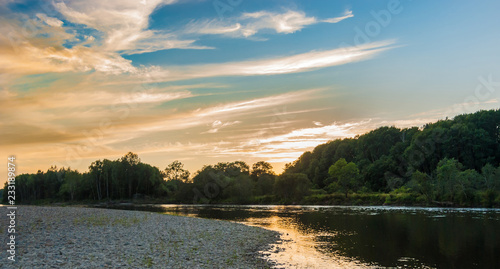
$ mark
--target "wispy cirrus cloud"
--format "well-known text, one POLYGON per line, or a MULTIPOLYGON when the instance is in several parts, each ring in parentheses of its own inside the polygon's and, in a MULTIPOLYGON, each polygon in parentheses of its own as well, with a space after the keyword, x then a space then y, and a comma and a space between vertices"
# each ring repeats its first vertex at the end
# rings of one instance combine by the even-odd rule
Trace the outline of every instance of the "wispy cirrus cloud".
POLYGON ((284 34, 290 34, 301 30, 307 26, 323 22, 328 23, 337 23, 341 21, 354 16, 351 11, 346 11, 343 16, 321 20, 311 16, 307 16, 304 12, 289 10, 283 13, 264 11, 249 13, 244 13, 238 17, 222 20, 204 20, 192 21, 183 31, 187 33, 191 33, 213 35, 223 35, 231 37, 237 37, 248 38, 254 36, 260 32, 267 31, 284 34))
POLYGON ((294 128, 293 126, 281 127, 273 132, 258 132, 251 135, 246 135, 247 139, 242 139, 238 141, 234 141, 230 146, 218 147, 216 151, 207 151, 205 154, 215 157, 232 156, 245 156, 250 158, 263 159, 269 162, 276 163, 292 162, 305 152, 312 149, 318 145, 337 139, 351 138, 355 136, 377 128, 383 126, 395 126, 399 128, 404 128, 416 126, 433 121, 429 119, 391 120, 392 121, 366 118, 342 123, 336 122, 326 125, 319 122, 313 121, 314 127, 294 128))
POLYGON ((294 129, 289 129, 283 134, 272 134, 265 136, 261 134, 242 141, 232 143, 231 147, 226 146, 215 151, 207 152, 204 154, 210 154, 214 157, 231 156, 245 156, 251 158, 263 159, 267 161, 276 163, 289 162, 296 160, 303 152, 311 149, 320 144, 325 143, 331 140, 352 137, 356 135, 359 128, 368 121, 340 123, 333 123, 325 126, 294 129))
MULTIPOLYGON (((258 114, 263 113, 267 109, 271 109, 278 106, 288 105, 313 99, 318 98, 318 93, 325 89, 309 89, 257 98, 252 99, 221 104, 217 104, 189 111, 176 113, 168 117, 163 117, 153 122, 146 124, 142 122, 140 127, 134 128, 145 130, 149 132, 158 131, 168 131, 185 129, 216 123, 217 126, 219 120, 222 124, 223 119, 229 122, 232 121, 240 124, 239 120, 234 121, 234 118, 246 115, 258 114)), ((212 126, 211 130, 215 128, 212 126)))
POLYGON ((331 23, 337 23, 341 21, 349 18, 354 17, 353 12, 350 10, 346 10, 342 16, 338 17, 330 18, 322 20, 322 22, 331 23))
POLYGON ((312 71, 317 69, 341 65, 370 59, 375 56, 387 50, 394 48, 394 40, 369 43, 364 45, 320 51, 312 51, 295 55, 256 60, 213 64, 178 66, 167 66, 155 68, 143 73, 125 79, 116 83, 133 83, 143 76, 147 76, 151 78, 155 81, 173 81, 212 77, 235 76, 277 75, 312 71))
POLYGON ((211 125, 211 129, 206 132, 204 132, 201 134, 208 133, 216 133, 221 129, 229 126, 236 125, 242 123, 241 121, 235 121, 223 122, 219 120, 215 120, 211 125))
POLYGON ((159 114, 153 107, 166 102, 194 97, 189 91, 162 92, 156 89, 145 92, 127 94, 123 92, 107 92, 99 91, 87 93, 72 92, 55 94, 39 94, 23 97, 11 98, 0 108, 0 112, 14 122, 19 123, 17 127, 10 125, 0 126, 0 130, 5 134, 4 141, 19 145, 45 143, 49 141, 65 141, 70 140, 76 143, 86 139, 85 133, 96 128, 96 124, 104 120, 111 123, 113 132, 104 134, 101 141, 102 145, 123 141, 153 133, 159 132, 184 130, 192 128, 205 128, 210 125, 209 133, 215 133, 223 128, 242 123, 237 118, 247 114, 259 113, 278 105, 292 104, 313 98, 317 98, 317 93, 321 90, 306 90, 220 104, 214 104, 201 108, 189 110, 181 110, 173 109, 159 114), (30 125, 33 130, 46 130, 37 132, 31 132, 29 136, 21 137, 7 131, 10 130, 28 130, 30 125), (24 109, 22 114, 12 113, 13 108, 24 109), (43 118, 44 122, 31 122, 29 118, 43 118), (62 135, 50 137, 48 130, 62 135), (114 99, 113 106, 109 106, 109 99, 114 99), (63 135, 67 140, 62 139, 63 135))

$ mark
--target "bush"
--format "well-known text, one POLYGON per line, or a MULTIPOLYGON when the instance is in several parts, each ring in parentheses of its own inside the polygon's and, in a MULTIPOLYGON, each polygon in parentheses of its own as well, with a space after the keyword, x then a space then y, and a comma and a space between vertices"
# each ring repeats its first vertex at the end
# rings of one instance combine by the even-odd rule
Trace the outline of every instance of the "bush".
POLYGON ((286 202, 290 200, 297 202, 301 200, 309 192, 310 182, 305 174, 297 173, 291 173, 289 174, 284 174, 280 176, 276 179, 274 187, 276 195, 284 201, 286 202))
POLYGON ((495 204, 495 197, 497 201, 499 198, 496 192, 490 189, 480 193, 481 205, 484 207, 490 208, 491 207, 495 204))

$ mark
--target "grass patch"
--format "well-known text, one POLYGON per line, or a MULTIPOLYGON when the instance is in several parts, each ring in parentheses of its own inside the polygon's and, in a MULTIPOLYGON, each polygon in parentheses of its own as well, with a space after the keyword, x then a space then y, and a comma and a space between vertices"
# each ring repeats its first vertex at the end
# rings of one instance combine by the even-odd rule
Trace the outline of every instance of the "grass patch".
POLYGON ((152 258, 148 256, 149 257, 145 257, 143 260, 143 265, 148 268, 151 268, 153 265, 153 260, 152 258))

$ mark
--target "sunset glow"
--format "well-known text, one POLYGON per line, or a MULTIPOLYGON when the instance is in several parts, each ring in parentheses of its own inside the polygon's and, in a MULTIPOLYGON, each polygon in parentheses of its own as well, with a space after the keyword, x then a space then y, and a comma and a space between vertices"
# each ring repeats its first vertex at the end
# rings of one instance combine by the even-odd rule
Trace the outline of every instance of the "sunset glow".
POLYGON ((163 169, 174 160, 179 160, 193 173, 205 164, 241 160, 251 164, 261 160, 271 162, 278 174, 284 165, 297 159, 302 153, 330 140, 353 137, 381 126, 410 127, 482 109, 498 108, 500 72, 500 35, 488 32, 500 24, 498 1, 467 2, 403 1, 253 1, 245 0, 221 10, 212 1, 176 0, 46 1, 0 0, 0 121, 2 157, 16 155, 19 173, 46 170, 53 165, 86 171, 92 161, 105 158, 116 159, 131 151, 138 154, 142 161, 163 169))

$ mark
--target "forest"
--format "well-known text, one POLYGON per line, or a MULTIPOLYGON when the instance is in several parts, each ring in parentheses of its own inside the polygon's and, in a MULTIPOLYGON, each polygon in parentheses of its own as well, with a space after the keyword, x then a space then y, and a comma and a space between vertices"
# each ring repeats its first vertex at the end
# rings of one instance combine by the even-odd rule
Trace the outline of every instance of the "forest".
MULTIPOLYGON (((270 163, 263 161, 250 165, 241 161, 219 163, 205 166, 192 175, 176 160, 162 169, 143 163, 137 154, 130 152, 116 160, 97 160, 91 163, 88 170, 84 173, 68 168, 52 167, 45 172, 39 171, 33 174, 21 174, 16 177, 16 203, 30 204, 63 202, 74 203, 115 202, 123 201, 167 203, 297 204, 352 205, 405 205, 475 207, 500 207, 500 110, 489 110, 458 116, 417 127, 408 128, 382 127, 355 137, 331 141, 302 154, 295 162, 289 163, 281 174, 276 175, 270 163)), ((7 182, 4 188, 3 202, 7 203, 7 182)))

